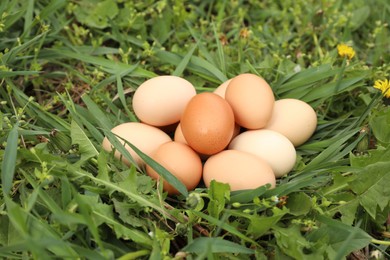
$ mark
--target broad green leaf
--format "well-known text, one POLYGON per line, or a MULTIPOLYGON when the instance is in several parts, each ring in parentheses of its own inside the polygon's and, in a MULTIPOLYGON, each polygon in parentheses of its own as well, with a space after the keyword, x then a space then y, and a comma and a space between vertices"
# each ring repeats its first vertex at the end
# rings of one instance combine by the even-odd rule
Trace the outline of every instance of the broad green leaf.
POLYGON ((295 192, 297 193, 292 193, 288 195, 286 207, 289 209, 289 213, 295 216, 306 215, 310 211, 312 207, 312 203, 310 197, 304 193, 302 192, 295 192))
POLYGON ((80 162, 84 162, 90 160, 89 159, 98 155, 98 151, 97 150, 85 133, 83 129, 75 122, 77 121, 72 120, 71 125, 71 134, 72 144, 78 144, 79 150, 81 154, 80 162))
POLYGON ((219 216, 222 211, 225 207, 225 202, 229 201, 230 195, 230 188, 228 184, 220 183, 213 180, 212 180, 209 187, 208 192, 209 198, 210 200, 207 208, 210 215, 211 216, 215 218, 219 218, 219 216))
POLYGON ((374 164, 378 162, 385 162, 390 160, 390 151, 389 147, 385 147, 379 146, 376 149, 368 150, 367 153, 360 155, 356 155, 352 153, 350 155, 350 163, 352 167, 361 168, 363 168, 368 165, 374 164))
POLYGON ((381 211, 383 211, 385 207, 389 205, 390 201, 389 199, 384 199, 390 197, 390 186, 388 185, 390 182, 390 162, 379 162, 371 165, 368 165, 361 170, 356 173, 356 179, 349 184, 350 188, 356 193, 361 204, 371 217, 375 219, 378 206, 381 211))
POLYGON ((363 6, 355 10, 353 10, 351 17, 350 24, 352 31, 354 31, 356 30, 365 23, 370 14, 370 9, 369 5, 363 5, 363 6))
POLYGON ((308 236, 309 240, 314 241, 322 240, 325 236, 328 242, 327 242, 329 246, 333 248, 334 252, 337 254, 338 258, 333 259, 342 259, 350 253, 354 251, 365 247, 370 243, 372 238, 368 234, 358 227, 347 225, 339 221, 326 217, 320 214, 317 218, 322 224, 319 229, 315 230, 308 236))
POLYGON ((77 19, 82 23, 84 23, 91 27, 102 29, 108 27, 109 21, 115 17, 119 12, 118 6, 115 1, 109 0, 102 1, 96 0, 83 0, 79 2, 78 1, 78 5, 74 12, 77 19))
POLYGON ((315 243, 309 241, 302 235, 300 230, 300 226, 296 225, 291 225, 286 228, 275 226, 273 228, 277 244, 280 250, 285 254, 295 259, 306 260, 316 259, 317 260, 324 259, 323 254, 323 249, 319 249, 319 250, 315 247, 315 243))
POLYGON ((219 237, 200 237, 193 240, 194 241, 183 248, 182 247, 182 251, 192 253, 199 254, 203 254, 208 251, 215 253, 225 253, 248 254, 253 254, 254 250, 245 247, 236 243, 223 239, 219 237))
POLYGON ((247 231, 249 236, 254 236, 254 238, 258 238, 260 237, 275 226, 285 214, 289 213, 289 209, 285 208, 280 209, 276 207, 275 206, 272 210, 272 215, 270 216, 262 216, 254 215, 249 217, 250 221, 250 223, 247 231))
POLYGON ((370 126, 375 137, 381 142, 386 143, 390 143, 390 133, 389 129, 390 121, 390 109, 388 108, 387 108, 382 111, 378 112, 375 116, 371 117, 369 121, 370 126))
POLYGON ((1 177, 2 189, 4 196, 7 196, 11 189, 13 185, 13 180, 15 171, 17 155, 18 143, 18 131, 19 125, 17 122, 13 127, 9 133, 7 139, 7 143, 1 165, 1 177))

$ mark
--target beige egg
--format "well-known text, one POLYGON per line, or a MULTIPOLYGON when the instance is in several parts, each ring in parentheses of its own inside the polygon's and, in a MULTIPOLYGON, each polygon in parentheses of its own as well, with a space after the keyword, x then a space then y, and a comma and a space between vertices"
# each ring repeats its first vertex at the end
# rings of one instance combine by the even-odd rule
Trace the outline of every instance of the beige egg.
POLYGON ((315 111, 310 105, 303 101, 296 99, 282 99, 275 102, 273 111, 272 115, 265 128, 271 130, 276 131, 282 134, 288 138, 293 144, 296 147, 304 143, 312 136, 316 129, 317 125, 317 116, 315 111))
POLYGON ((291 171, 295 165, 296 159, 296 150, 292 143, 283 135, 277 132, 270 130, 261 129, 259 130, 249 130, 240 134, 232 140, 229 146, 229 149, 237 150, 250 153, 259 157, 266 161, 272 168, 276 178, 282 177, 291 171))
POLYGON ((245 152, 233 150, 225 150, 212 156, 204 163, 203 174, 203 179, 206 187, 209 187, 212 180, 214 180, 222 183, 226 183, 230 185, 231 191, 251 189, 257 188, 266 184, 271 184, 271 188, 274 188, 276 184, 276 179, 271 167, 265 161, 254 155, 245 152))
POLYGON ((254 74, 247 73, 245 74, 241 74, 233 78, 227 86, 225 94, 225 98, 233 109, 236 123, 245 128, 250 129, 259 129, 266 126, 271 116, 275 100, 272 89, 264 79, 254 74))
POLYGON ((216 88, 213 92, 214 93, 222 97, 223 98, 225 98, 225 95, 226 89, 228 85, 231 81, 231 79, 230 79, 226 81, 216 88))
MULTIPOLYGON (((162 144, 173 140, 169 137, 166 133, 161 130, 157 128, 143 123, 133 122, 127 122, 129 123, 124 123, 117 126, 112 129, 111 132, 127 141, 135 146, 144 153, 149 156, 162 144)), ((118 139, 124 146, 129 152, 137 164, 140 166, 144 165, 143 160, 136 154, 134 150, 129 147, 124 141, 119 138, 118 139)), ((112 151, 113 147, 109 141, 107 137, 105 137, 102 143, 102 147, 107 151, 112 151)), ((125 164, 130 165, 131 163, 127 160, 116 150, 114 156, 117 158, 122 160, 125 164)))
MULTIPOLYGON (((197 153, 190 148, 189 146, 182 143, 176 142, 168 142, 161 145, 156 151, 152 153, 151 157, 165 168, 172 174, 180 180, 186 187, 188 191, 195 189, 199 183, 201 179, 202 175, 202 163, 197 153)), ((171 194, 178 194, 179 192, 170 184, 164 180, 163 183, 163 190, 171 194)), ((146 167, 146 171, 148 175, 155 179, 159 179, 160 175, 151 167, 148 164, 146 167)))
POLYGON ((141 84, 136 90, 133 97, 132 104, 133 109, 136 115, 142 122, 155 126, 167 126, 179 122, 180 119, 186 105, 191 98, 196 95, 196 91, 193 85, 188 81, 180 77, 167 75, 162 76, 158 76, 150 79, 141 84))

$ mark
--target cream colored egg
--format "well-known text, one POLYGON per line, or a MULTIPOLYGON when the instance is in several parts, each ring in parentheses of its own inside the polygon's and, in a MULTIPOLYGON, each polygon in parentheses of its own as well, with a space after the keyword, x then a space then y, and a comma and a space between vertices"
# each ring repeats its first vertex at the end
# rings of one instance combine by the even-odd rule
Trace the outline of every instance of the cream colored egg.
POLYGON ((226 81, 216 88, 213 92, 214 93, 222 97, 223 98, 225 98, 225 95, 226 89, 228 85, 231 81, 231 79, 230 79, 226 81))
MULTIPOLYGON (((129 122, 118 125, 111 130, 112 133, 122 138, 135 146, 144 153, 149 156, 161 145, 167 142, 172 141, 170 137, 163 131, 155 127, 146 124, 135 122, 129 122)), ((134 150, 129 147, 122 139, 118 138, 118 139, 124 146, 128 151, 138 165, 140 166, 144 165, 143 160, 136 154, 134 150)), ((107 151, 112 151, 113 147, 107 137, 105 137, 102 143, 102 147, 107 151)), ((127 160, 116 150, 114 154, 116 158, 121 159, 125 164, 130 165, 131 163, 127 160)))
POLYGON ((275 101, 273 112, 271 118, 265 127, 267 129, 279 132, 288 138, 294 145, 296 147, 306 142, 312 135, 315 132, 317 124, 317 116, 315 111, 310 105, 303 101, 296 99, 283 99, 275 101))
POLYGON ((229 146, 229 149, 237 150, 250 153, 259 157, 266 161, 271 167, 277 179, 278 178, 284 176, 292 170, 296 161, 296 150, 292 143, 283 135, 277 132, 270 130, 261 129, 259 130, 249 130, 240 134, 232 140, 229 146))
POLYGON ((233 78, 228 85, 226 89, 225 96, 226 101, 229 103, 233 110, 236 123, 245 128, 250 129, 259 129, 265 127, 271 116, 275 100, 272 89, 264 79, 254 74, 247 73, 245 74, 241 74, 233 78))
POLYGON ((186 105, 191 98, 196 95, 196 91, 193 85, 188 81, 180 77, 174 76, 166 75, 164 76, 158 76, 150 79, 141 84, 135 91, 132 102, 132 106, 136 115, 142 122, 155 126, 167 126, 179 122, 180 119, 186 105))
MULTIPOLYGON (((188 191, 195 189, 199 183, 201 179, 202 175, 202 164, 201 160, 196 152, 192 150, 189 146, 182 143, 174 142, 168 142, 161 145, 151 156, 156 162, 160 164, 165 168, 173 175, 179 179, 186 187, 188 191)), ((179 192, 170 184, 164 180, 163 185, 163 189, 170 194, 178 194, 179 192)), ((159 179, 160 175, 151 167, 148 164, 146 167, 146 171, 148 175, 155 179, 159 179)))
POLYGON ((209 187, 212 180, 229 184, 231 191, 251 189, 254 189, 267 184, 271 184, 271 188, 274 188, 276 184, 275 176, 271 168, 268 163, 256 156, 245 152, 234 150, 225 150, 212 156, 204 163, 203 174, 203 179, 206 187, 209 187))

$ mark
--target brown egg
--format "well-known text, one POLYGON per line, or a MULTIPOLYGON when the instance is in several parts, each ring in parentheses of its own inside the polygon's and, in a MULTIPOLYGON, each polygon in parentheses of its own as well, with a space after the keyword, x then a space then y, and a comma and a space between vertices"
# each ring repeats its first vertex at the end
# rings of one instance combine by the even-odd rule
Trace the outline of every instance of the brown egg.
MULTIPOLYGON (((127 122, 129 123, 124 123, 117 126, 112 129, 111 132, 117 135, 135 146, 144 153, 149 156, 162 144, 173 140, 165 133, 161 130, 152 126, 146 124, 135 122, 127 122)), ((143 160, 126 144, 125 147, 138 165, 140 166, 144 165, 143 160)), ((102 147, 107 151, 112 151, 113 147, 109 141, 107 137, 105 137, 102 143, 102 147)), ((131 163, 127 160, 116 150, 114 156, 117 158, 122 160, 125 164, 130 165, 131 163)), ((125 142, 118 138, 118 139, 123 145, 125 142)))
POLYGON ((226 89, 225 98, 233 109, 236 123, 245 128, 250 129, 259 129, 265 126, 268 122, 271 116, 275 100, 272 89, 264 79, 254 74, 245 73, 247 74, 240 74, 232 79, 226 89))
MULTIPOLYGON (((199 183, 201 179, 202 173, 202 164, 200 159, 196 152, 194 151, 188 146, 182 143, 174 142, 169 142, 163 144, 153 153, 151 157, 165 168, 172 174, 176 177, 186 186, 187 190, 194 190, 199 183)), ((174 187, 164 180, 163 183, 163 189, 170 194, 177 194, 179 193, 174 187)), ((160 175, 153 169, 148 165, 146 167, 146 171, 148 175, 155 179, 159 179, 160 175)))
POLYGON ((276 179, 271 167, 262 159, 252 154, 240 151, 232 150, 225 150, 217 154, 213 155, 205 162, 203 170, 203 179, 206 187, 209 187, 212 180, 214 180, 222 183, 226 183, 230 185, 231 191, 250 189, 255 189, 268 183, 271 184, 271 188, 274 188, 276 184, 276 179))
POLYGON ((213 93, 209 93, 205 92, 197 95, 190 100, 183 113, 180 123, 183 135, 189 146, 199 153, 209 155, 214 154, 224 149, 229 143, 233 135, 235 122, 234 121, 234 115, 230 106, 223 98, 213 93))
POLYGON ((275 103, 272 115, 270 119, 265 128, 271 130, 276 131, 282 134, 288 138, 293 144, 296 147, 306 142, 312 135, 316 129, 317 123, 317 116, 315 111, 310 105, 303 101, 296 99, 290 99, 285 99, 277 100, 275 103))

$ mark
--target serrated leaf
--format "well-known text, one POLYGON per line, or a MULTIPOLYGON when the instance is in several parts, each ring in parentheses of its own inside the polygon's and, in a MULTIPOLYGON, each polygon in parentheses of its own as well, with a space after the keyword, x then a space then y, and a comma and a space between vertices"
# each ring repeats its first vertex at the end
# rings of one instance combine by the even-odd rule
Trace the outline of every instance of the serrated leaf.
POLYGON ((236 243, 223 239, 219 237, 198 237, 189 244, 182 249, 182 251, 187 252, 198 254, 204 254, 205 252, 220 253, 226 253, 249 254, 253 254, 254 250, 245 247, 236 243))
POLYGON ((83 130, 77 123, 74 119, 71 123, 71 135, 72 143, 74 144, 78 144, 79 148, 79 151, 81 155, 80 162, 84 162, 88 160, 93 157, 97 156, 99 154, 97 150, 92 143, 83 130))
POLYGON ((375 219, 377 208, 378 206, 381 211, 389 204, 390 190, 389 182, 390 184, 390 162, 380 162, 367 166, 356 173, 356 179, 349 184, 350 187, 357 195, 360 203, 369 214, 373 218, 375 219))
POLYGON ((341 259, 346 256, 353 251, 358 250, 364 247, 370 243, 372 238, 368 234, 358 227, 354 227, 343 223, 339 221, 321 215, 316 218, 323 224, 318 229, 312 232, 307 238, 312 241, 316 241, 323 240, 325 236, 327 239, 327 244, 334 250, 332 250, 337 257, 332 259, 341 259))
POLYGON ((250 223, 248 227, 248 234, 252 237, 253 235, 256 239, 257 238, 261 236, 276 225, 276 224, 285 214, 289 213, 289 209, 285 208, 280 209, 276 207, 272 209, 273 216, 261 216, 255 215, 250 217, 250 223))
POLYGON ((379 162, 383 162, 390 161, 390 147, 386 148, 382 147, 378 147, 377 149, 367 151, 367 153, 362 155, 355 155, 351 153, 350 156, 350 162, 352 167, 358 167, 362 168, 368 165, 375 164, 373 163, 379 162))
POLYGON ((314 243, 309 241, 301 234, 300 227, 297 225, 292 225, 287 228, 284 228, 276 226, 273 228, 277 244, 279 248, 285 254, 295 259, 305 260, 318 259, 323 259, 323 252, 320 250, 316 250, 314 243))
POLYGON ((371 128, 374 135, 380 142, 389 143, 390 143, 390 133, 389 129, 390 119, 390 109, 388 108, 387 108, 382 111, 378 112, 378 114, 370 118, 369 123, 371 128))
POLYGON ((230 195, 230 188, 228 184, 220 183, 213 180, 212 180, 209 188, 208 193, 210 201, 208 205, 208 211, 211 217, 219 218, 220 214, 225 207, 225 204, 228 199, 229 201, 230 195))

